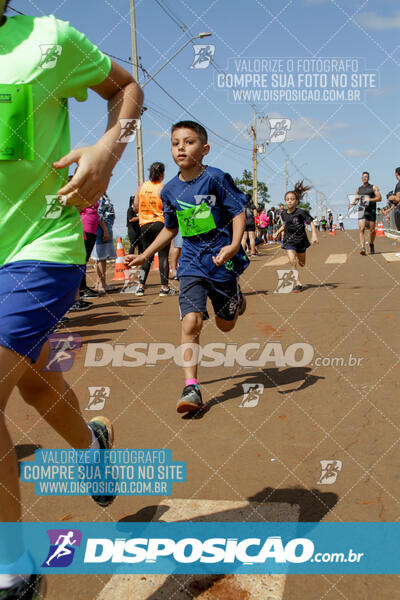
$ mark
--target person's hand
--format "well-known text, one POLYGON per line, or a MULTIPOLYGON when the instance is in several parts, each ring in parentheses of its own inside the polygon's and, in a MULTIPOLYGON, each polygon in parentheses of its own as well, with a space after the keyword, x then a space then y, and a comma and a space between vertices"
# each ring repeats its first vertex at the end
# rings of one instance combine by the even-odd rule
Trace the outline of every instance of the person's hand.
POLYGON ((129 267, 135 266, 139 266, 145 263, 147 259, 143 254, 138 255, 130 254, 126 254, 124 258, 124 263, 129 267))
POLYGON ((103 234, 102 241, 104 242, 108 242, 110 239, 110 235, 108 231, 104 231, 103 234))
POLYGON ((77 162, 78 166, 71 180, 63 187, 58 190, 57 194, 62 204, 66 206, 75 206, 78 208, 85 208, 94 204, 101 198, 106 191, 111 177, 115 161, 110 152, 106 152, 102 146, 96 145, 73 150, 52 164, 55 169, 62 169, 77 162))
POLYGON ((316 245, 320 243, 319 242, 317 238, 318 237, 312 237, 311 241, 312 245, 316 245))
POLYGON ((212 257, 213 261, 217 266, 221 266, 224 264, 234 256, 238 253, 238 249, 232 246, 231 244, 220 249, 219 253, 216 257, 212 257))

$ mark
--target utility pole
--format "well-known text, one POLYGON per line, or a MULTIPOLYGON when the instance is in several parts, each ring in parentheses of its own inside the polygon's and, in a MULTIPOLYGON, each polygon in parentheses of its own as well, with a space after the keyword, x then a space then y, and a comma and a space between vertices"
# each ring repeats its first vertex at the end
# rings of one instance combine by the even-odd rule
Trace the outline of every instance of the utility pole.
MULTIPOLYGON (((130 0, 131 29, 132 51, 133 75, 138 84, 139 82, 139 75, 137 49, 136 34, 135 9, 134 0, 130 0)), ((138 187, 144 182, 143 146, 142 143, 142 124, 140 120, 139 127, 136 128, 135 143, 136 141, 136 155, 137 171, 138 187)))
POLYGON ((256 111, 254 108, 254 121, 253 125, 251 129, 253 136, 253 195, 252 200, 256 208, 258 208, 257 187, 257 120, 256 111))
POLYGON ((285 188, 286 194, 288 191, 288 172, 287 163, 287 159, 285 159, 285 188))

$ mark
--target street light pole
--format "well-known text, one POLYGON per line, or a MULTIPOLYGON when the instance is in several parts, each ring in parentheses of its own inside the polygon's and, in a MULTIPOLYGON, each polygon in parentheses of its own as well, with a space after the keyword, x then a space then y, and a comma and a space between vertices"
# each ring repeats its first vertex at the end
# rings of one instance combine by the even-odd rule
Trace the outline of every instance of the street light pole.
MULTIPOLYGON (((131 30, 132 52, 132 69, 135 80, 139 83, 138 55, 137 54, 136 29, 134 0, 130 0, 131 30)), ((135 143, 136 141, 136 155, 137 173, 138 187, 142 184, 144 180, 143 148, 142 143, 142 125, 140 121, 139 127, 136 128, 135 143)))
POLYGON ((257 117, 255 109, 254 111, 254 123, 251 129, 253 136, 253 191, 252 200, 256 208, 258 208, 258 193, 257 170, 257 117))

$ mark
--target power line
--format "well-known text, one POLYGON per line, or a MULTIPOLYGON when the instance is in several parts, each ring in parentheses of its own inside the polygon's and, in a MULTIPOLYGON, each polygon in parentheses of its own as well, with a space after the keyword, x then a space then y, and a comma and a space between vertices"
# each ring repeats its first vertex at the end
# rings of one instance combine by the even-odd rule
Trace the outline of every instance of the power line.
POLYGON ((17 10, 10 6, 8 6, 8 9, 11 10, 16 13, 20 15, 26 16, 25 13, 23 13, 17 10))
MULTIPOLYGON (((179 23, 177 18, 173 16, 171 9, 168 9, 171 14, 168 13, 165 8, 160 2, 159 0, 155 0, 156 2, 162 9, 184 33, 189 39, 194 36, 190 33, 191 29, 181 20, 182 25, 179 23)), ((216 62, 212 56, 210 62, 212 67, 216 69, 217 72, 225 74, 223 70, 216 62)), ((193 43, 192 46, 193 48, 193 43)))
MULTIPOLYGON (((227 143, 242 150, 249 152, 249 148, 246 148, 238 145, 225 138, 208 127, 203 123, 201 121, 173 96, 160 84, 153 78, 153 82, 173 101, 181 108, 190 116, 196 121, 206 127, 212 134, 221 139, 227 143)), ((144 70, 142 66, 142 70, 144 70)), ((147 75, 147 70, 146 73, 147 75)))
POLYGON ((174 17, 171 12, 171 14, 167 11, 166 7, 163 6, 159 0, 155 0, 156 2, 165 13, 166 14, 173 20, 175 24, 177 24, 179 28, 183 31, 185 31, 187 28, 184 22, 183 21, 179 22, 179 20, 174 17))
POLYGON ((103 53, 112 58, 116 59, 121 62, 123 62, 127 64, 136 66, 140 67, 140 65, 132 62, 133 61, 126 60, 116 56, 110 53, 103 51, 103 53))

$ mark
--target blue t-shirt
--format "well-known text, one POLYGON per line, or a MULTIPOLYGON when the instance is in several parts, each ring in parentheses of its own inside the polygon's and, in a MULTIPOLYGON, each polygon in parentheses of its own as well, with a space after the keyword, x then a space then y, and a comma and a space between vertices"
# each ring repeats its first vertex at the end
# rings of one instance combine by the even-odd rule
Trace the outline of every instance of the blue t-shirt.
POLYGON ((232 243, 232 219, 243 211, 246 201, 245 194, 238 189, 234 183, 231 176, 217 168, 207 166, 199 177, 190 181, 180 181, 178 174, 164 186, 161 192, 165 218, 165 228, 174 229, 178 227, 176 212, 204 203, 208 205, 215 222, 215 228, 205 234, 183 237, 182 255, 179 261, 178 276, 198 276, 217 281, 226 281, 239 275, 249 265, 249 261, 242 247, 232 259, 222 266, 217 267, 211 258, 217 256, 221 248, 232 243))

